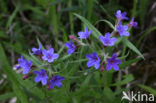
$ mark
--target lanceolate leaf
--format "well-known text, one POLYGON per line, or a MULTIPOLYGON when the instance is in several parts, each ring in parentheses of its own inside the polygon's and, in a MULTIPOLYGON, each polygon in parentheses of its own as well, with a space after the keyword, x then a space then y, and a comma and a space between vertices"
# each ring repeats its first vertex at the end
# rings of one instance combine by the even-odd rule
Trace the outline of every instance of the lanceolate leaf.
POLYGON ((123 41, 124 44, 136 53, 142 58, 144 59, 144 57, 136 47, 126 38, 124 38, 123 41))
POLYGON ((140 84, 137 85, 141 88, 142 88, 147 91, 155 95, 156 97, 156 90, 150 87, 140 84))
POLYGON ((0 95, 0 100, 4 100, 10 98, 11 98, 16 95, 12 92, 8 93, 6 93, 2 95, 0 95))
POLYGON ((132 81, 133 79, 134 81, 134 79, 133 75, 126 75, 124 80, 117 82, 111 85, 114 86, 119 86, 124 85, 132 81))
POLYGON ((96 22, 101 22, 102 21, 106 23, 114 30, 115 30, 115 28, 112 23, 105 19, 102 20, 100 20, 96 22))
POLYGON ((137 61, 141 60, 141 58, 138 58, 134 59, 123 62, 119 65, 120 69, 123 69, 129 66, 134 63, 139 62, 137 61))
POLYGON ((0 53, 1 55, 0 56, 1 60, 0 58, 0 63, 1 65, 0 66, 2 66, 3 70, 7 76, 7 77, 11 82, 13 84, 13 88, 14 92, 18 98, 19 100, 20 98, 21 103, 28 103, 27 97, 23 90, 22 91, 22 86, 21 88, 19 81, 18 83, 17 79, 15 75, 17 75, 12 71, 14 70, 10 67, 8 61, 7 63, 7 59, 5 53, 1 44, 0 45, 0 53))

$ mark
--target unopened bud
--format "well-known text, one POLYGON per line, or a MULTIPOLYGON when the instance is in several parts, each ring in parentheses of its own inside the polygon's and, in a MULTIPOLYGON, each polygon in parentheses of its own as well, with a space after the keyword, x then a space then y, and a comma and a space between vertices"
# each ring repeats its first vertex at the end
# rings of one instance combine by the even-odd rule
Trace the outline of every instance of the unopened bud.
POLYGON ((23 80, 27 79, 28 78, 33 75, 33 72, 31 72, 23 76, 23 80))
POLYGON ((52 46, 51 45, 47 45, 46 48, 48 50, 52 48, 52 46))
POLYGON ((51 89, 49 84, 47 88, 49 91, 51 89))
POLYGON ((100 69, 101 73, 102 72, 104 71, 104 67, 103 65, 100 69))
POLYGON ((69 38, 73 40, 77 38, 73 35, 69 35, 69 38))

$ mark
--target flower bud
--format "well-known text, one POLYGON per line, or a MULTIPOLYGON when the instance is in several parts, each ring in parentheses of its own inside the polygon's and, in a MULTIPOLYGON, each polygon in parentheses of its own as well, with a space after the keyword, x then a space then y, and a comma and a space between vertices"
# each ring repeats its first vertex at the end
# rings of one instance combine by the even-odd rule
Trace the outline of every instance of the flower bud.
POLYGON ((103 65, 100 69, 101 73, 102 72, 104 71, 104 67, 103 65))
POLYGON ((28 78, 33 75, 33 72, 29 72, 29 73, 23 76, 23 80, 27 79, 28 78))

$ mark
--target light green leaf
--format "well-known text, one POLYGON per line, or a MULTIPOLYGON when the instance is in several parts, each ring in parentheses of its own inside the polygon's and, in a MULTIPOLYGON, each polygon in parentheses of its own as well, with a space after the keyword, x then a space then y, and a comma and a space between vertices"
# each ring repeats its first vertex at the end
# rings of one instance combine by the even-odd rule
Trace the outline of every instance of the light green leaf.
POLYGON ((106 19, 102 19, 104 20, 100 20, 96 22, 101 22, 102 21, 106 23, 114 30, 115 30, 115 28, 113 24, 107 20, 106 19))
POLYGON ((8 29, 12 23, 13 21, 13 20, 17 14, 19 9, 19 5, 17 5, 15 10, 14 11, 11 16, 10 15, 7 23, 6 26, 7 30, 8 29))
POLYGON ((16 75, 12 68, 10 66, 8 62, 6 61, 8 61, 6 57, 5 53, 1 44, 0 45, 0 53, 1 55, 0 56, 1 60, 0 58, 0 63, 1 65, 0 66, 3 66, 0 68, 4 68, 2 69, 7 76, 7 77, 11 82, 13 84, 12 88, 13 87, 14 92, 18 98, 23 103, 28 103, 27 97, 18 81, 17 80, 16 75))
POLYGON ((136 47, 126 38, 124 38, 123 41, 124 44, 136 53, 142 58, 144 59, 144 57, 136 47))
POLYGON ((16 95, 12 92, 8 92, 10 93, 7 93, 0 95, 0 100, 4 100, 14 97, 16 95))
POLYGON ((113 92, 110 88, 111 87, 106 87, 108 86, 104 87, 104 93, 106 97, 107 99, 108 97, 109 103, 114 103, 115 97, 115 96, 113 92))
POLYGON ((133 75, 129 74, 130 75, 125 75, 124 77, 125 79, 121 81, 117 82, 111 85, 114 86, 119 86, 124 85, 134 80, 134 79, 133 75))
POLYGON ((119 65, 120 69, 126 68, 127 67, 134 63, 139 62, 137 61, 141 60, 141 58, 138 58, 134 59, 123 62, 119 65))
POLYGON ((156 97, 156 90, 150 87, 140 84, 137 85, 141 88, 142 88, 147 91, 155 95, 156 97))

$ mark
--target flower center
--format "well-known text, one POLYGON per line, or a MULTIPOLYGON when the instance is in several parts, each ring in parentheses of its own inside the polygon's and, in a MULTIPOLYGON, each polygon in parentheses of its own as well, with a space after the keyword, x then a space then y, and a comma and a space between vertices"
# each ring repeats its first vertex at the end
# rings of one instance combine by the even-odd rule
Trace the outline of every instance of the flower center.
POLYGON ((54 78, 53 82, 55 82, 57 79, 58 78, 54 78))
POLYGON ((108 44, 110 43, 109 40, 106 40, 105 43, 108 44))
POLYGON ((96 61, 99 59, 96 57, 92 58, 96 61))
POLYGON ((43 72, 41 74, 43 78, 45 75, 45 73, 43 72))
POLYGON ((27 66, 29 68, 31 68, 31 64, 28 63, 27 66))
POLYGON ((113 64, 114 62, 114 60, 111 60, 110 63, 113 64))
POLYGON ((51 59, 52 57, 49 53, 47 56, 48 59, 51 59))
POLYGON ((123 30, 120 26, 119 32, 123 32, 123 30))

